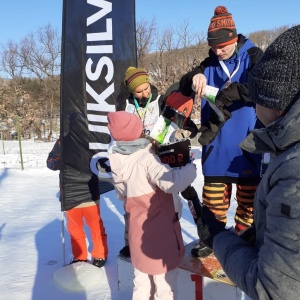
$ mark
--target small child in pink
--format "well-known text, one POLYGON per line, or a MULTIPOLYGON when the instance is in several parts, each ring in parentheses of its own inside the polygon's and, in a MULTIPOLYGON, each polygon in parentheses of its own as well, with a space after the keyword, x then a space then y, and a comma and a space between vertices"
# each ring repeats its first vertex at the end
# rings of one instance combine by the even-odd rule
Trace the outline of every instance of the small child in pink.
POLYGON ((131 259, 134 269, 134 283, 133 300, 148 299, 152 297, 159 299, 172 300, 176 298, 177 268, 181 261, 185 252, 178 215, 175 211, 172 193, 177 193, 183 190, 193 182, 196 177, 196 166, 190 163, 179 169, 173 169, 160 161, 150 140, 142 137, 143 123, 137 115, 123 111, 108 113, 108 128, 116 144, 112 146, 109 157, 115 189, 119 198, 125 201, 125 209, 129 216, 129 244, 131 255, 131 259))

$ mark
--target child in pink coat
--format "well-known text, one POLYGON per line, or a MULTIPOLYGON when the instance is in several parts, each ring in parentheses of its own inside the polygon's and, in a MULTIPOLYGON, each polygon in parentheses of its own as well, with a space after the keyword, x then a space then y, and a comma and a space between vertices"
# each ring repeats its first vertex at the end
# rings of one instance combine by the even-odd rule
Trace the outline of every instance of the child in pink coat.
POLYGON ((190 163, 179 169, 173 169, 160 161, 150 140, 142 137, 143 123, 137 115, 123 111, 108 113, 108 128, 116 144, 112 146, 109 158, 116 192, 119 198, 125 201, 125 209, 129 216, 129 242, 132 264, 134 268, 134 281, 133 300, 148 299, 176 299, 177 269, 184 255, 184 247, 178 215, 175 211, 172 193, 177 193, 183 190, 193 182, 196 177, 196 168, 194 164, 190 163))

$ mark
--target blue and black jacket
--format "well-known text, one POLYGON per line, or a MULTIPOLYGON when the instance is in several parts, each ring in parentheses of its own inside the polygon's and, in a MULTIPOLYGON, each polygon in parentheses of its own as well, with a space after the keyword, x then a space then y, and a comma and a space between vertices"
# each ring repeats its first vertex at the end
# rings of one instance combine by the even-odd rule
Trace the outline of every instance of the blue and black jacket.
MULTIPOLYGON (((231 118, 229 118, 221 128, 215 139, 209 144, 202 147, 202 161, 203 173, 206 183, 235 183, 245 185, 256 185, 260 179, 260 169, 262 156, 244 151, 238 146, 241 141, 244 140, 251 130, 262 126, 256 116, 254 103, 248 99, 247 78, 250 71, 253 66, 260 58, 262 54, 262 50, 254 45, 250 40, 240 34, 238 35, 237 50, 228 60, 223 61, 231 74, 237 69, 236 73, 231 79, 231 83, 227 89, 227 95, 234 103, 226 108, 231 114, 231 118), (238 60, 240 60, 240 64, 238 68, 238 60)), ((219 88, 219 93, 225 86, 228 81, 228 77, 221 66, 218 58, 211 49, 209 55, 201 64, 192 71, 182 77, 180 84, 181 91, 185 94, 192 94, 192 79, 194 75, 201 73, 205 75, 208 85, 219 88)), ((201 104, 201 125, 205 127, 210 118, 211 109, 206 100, 202 99, 201 104)))

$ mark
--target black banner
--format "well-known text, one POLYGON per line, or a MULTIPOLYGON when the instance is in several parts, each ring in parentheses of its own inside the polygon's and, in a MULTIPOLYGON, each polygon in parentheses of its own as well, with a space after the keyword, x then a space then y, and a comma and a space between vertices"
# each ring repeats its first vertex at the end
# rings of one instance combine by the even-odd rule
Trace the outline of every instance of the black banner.
POLYGON ((95 199, 101 194, 114 188, 103 172, 99 181, 99 169, 110 171, 105 163, 108 149, 111 139, 107 126, 107 112, 115 111, 119 101, 123 101, 122 90, 124 75, 127 68, 131 65, 136 66, 135 13, 135 0, 120 1, 88 0, 63 0, 63 11, 61 77, 61 144, 63 165, 61 173, 61 188, 62 210, 68 210, 83 202, 95 199))

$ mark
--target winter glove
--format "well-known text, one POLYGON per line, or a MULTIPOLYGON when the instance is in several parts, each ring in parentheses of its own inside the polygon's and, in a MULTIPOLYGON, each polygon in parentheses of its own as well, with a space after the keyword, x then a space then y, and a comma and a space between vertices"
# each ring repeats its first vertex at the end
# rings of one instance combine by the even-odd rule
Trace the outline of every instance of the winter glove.
POLYGON ((214 214, 207 206, 203 206, 202 208, 203 224, 197 224, 197 227, 199 238, 201 235, 201 239, 203 243, 207 246, 212 249, 213 245, 214 237, 220 233, 221 232, 227 230, 225 227, 225 223, 218 220, 216 218, 214 214))
POLYGON ((251 226, 239 234, 239 236, 249 244, 249 245, 254 247, 255 246, 256 236, 256 228, 253 226, 251 226))
POLYGON ((177 141, 188 138, 191 139, 195 137, 196 136, 198 132, 198 128, 194 122, 190 120, 190 121, 186 123, 188 124, 182 127, 184 128, 180 129, 177 129, 175 132, 174 136, 177 141))
POLYGON ((188 186, 185 190, 181 192, 182 197, 187 200, 190 200, 194 198, 198 198, 198 195, 194 187, 190 185, 191 186, 188 186))
POLYGON ((215 101, 215 105, 222 111, 224 108, 224 106, 229 106, 233 104, 233 100, 229 98, 226 94, 226 93, 223 92, 224 90, 220 92, 216 97, 215 101))
POLYGON ((218 126, 214 124, 209 124, 209 127, 203 126, 200 128, 200 138, 199 136, 198 141, 201 145, 205 145, 203 146, 210 144, 215 138, 219 132, 219 131, 221 127, 218 126))
POLYGON ((174 133, 174 139, 173 141, 170 137, 170 142, 180 141, 181 140, 186 139, 190 137, 191 133, 189 130, 183 129, 177 129, 174 133))
POLYGON ((98 170, 102 173, 110 173, 111 171, 110 165, 106 163, 109 163, 109 159, 105 157, 98 159, 97 164, 96 163, 98 170))
POLYGON ((197 134, 198 132, 198 128, 196 124, 190 119, 189 118, 187 124, 183 126, 183 129, 190 131, 189 139, 190 137, 190 139, 194 138, 197 134))
POLYGON ((202 145, 207 145, 211 143, 215 139, 219 132, 221 128, 225 123, 231 116, 230 112, 226 110, 221 111, 224 115, 224 120, 220 121, 219 117, 213 109, 210 109, 210 117, 207 126, 201 126, 200 130, 199 131, 201 135, 200 136, 198 140, 198 142, 202 145))
POLYGON ((226 88, 221 91, 216 97, 215 101, 215 105, 222 111, 224 110, 224 107, 227 107, 233 104, 234 101, 239 101, 241 100, 245 102, 251 102, 251 100, 248 96, 248 89, 247 84, 241 84, 237 82, 233 82, 226 88))

